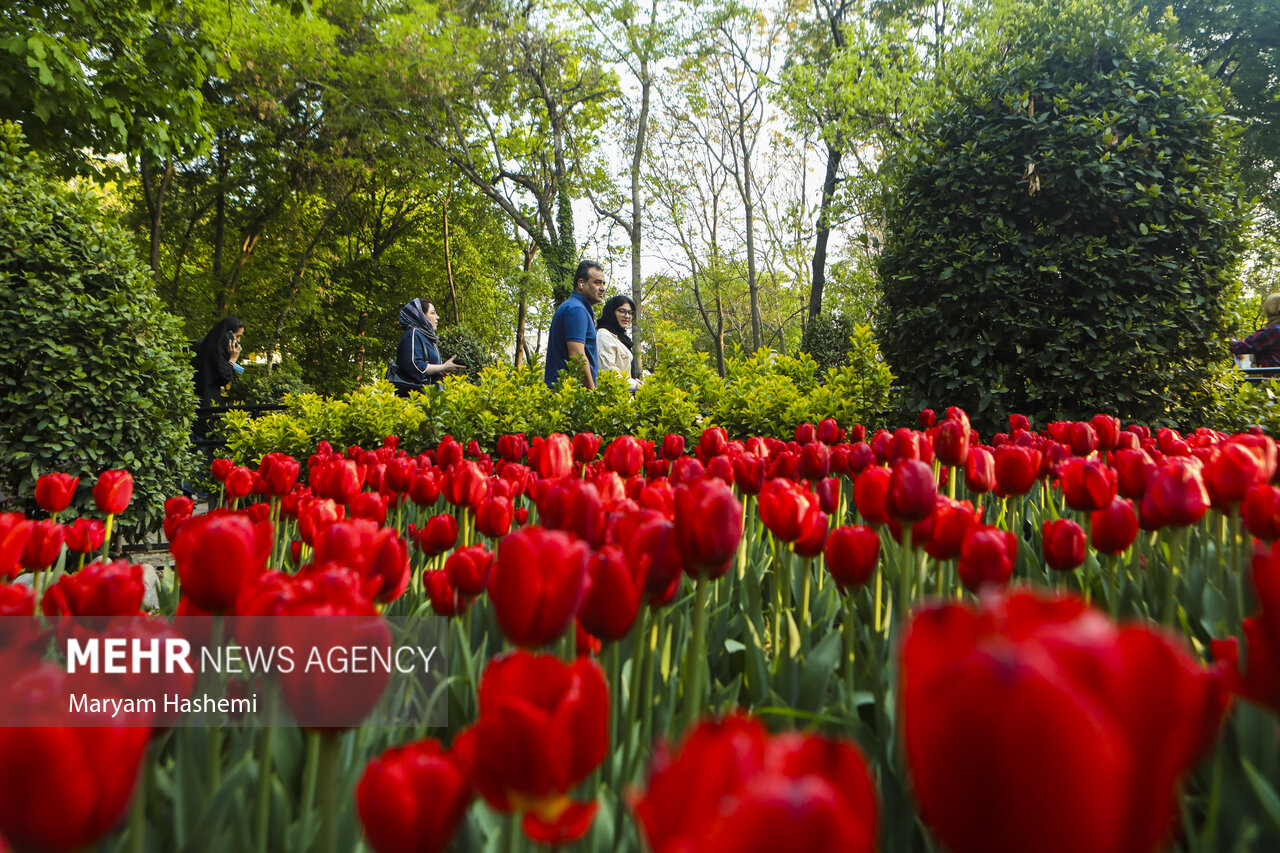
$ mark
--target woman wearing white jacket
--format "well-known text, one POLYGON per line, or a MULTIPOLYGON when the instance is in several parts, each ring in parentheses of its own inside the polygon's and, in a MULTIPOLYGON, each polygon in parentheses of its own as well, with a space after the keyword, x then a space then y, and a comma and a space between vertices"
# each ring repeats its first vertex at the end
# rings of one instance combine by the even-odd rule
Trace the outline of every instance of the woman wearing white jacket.
POLYGON ((620 294, 608 300, 597 323, 597 348, 599 372, 613 371, 626 377, 631 388, 638 386, 640 378, 632 367, 633 342, 629 333, 635 310, 634 301, 628 296, 620 294))

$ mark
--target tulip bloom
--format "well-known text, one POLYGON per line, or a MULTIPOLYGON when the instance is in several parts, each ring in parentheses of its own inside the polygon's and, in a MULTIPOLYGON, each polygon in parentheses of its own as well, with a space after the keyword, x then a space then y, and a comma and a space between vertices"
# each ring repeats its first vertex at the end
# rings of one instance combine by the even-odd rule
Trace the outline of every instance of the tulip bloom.
POLYGON ((979 526, 970 529, 963 542, 957 564, 957 573, 965 588, 976 593, 984 585, 993 584, 1001 586, 1007 583, 1012 573, 1017 553, 1017 537, 1012 533, 993 526, 979 526))
POLYGON ((588 574, 589 546, 565 532, 529 526, 510 534, 499 542, 496 562, 491 570, 489 588, 495 617, 502 632, 512 643, 527 648, 536 648, 553 642, 569 629, 585 595, 588 574))
POLYGON ((585 464, 592 462, 597 456, 603 437, 592 433, 577 433, 573 438, 572 443, 573 457, 575 461, 585 464))
POLYGON ((367 842, 378 853, 443 853, 465 817, 474 796, 469 776, 468 757, 445 751, 438 741, 429 738, 387 750, 368 762, 355 791, 357 808, 367 842))
POLYGON ((1047 520, 1042 524, 1042 550, 1047 565, 1053 570, 1063 572, 1074 570, 1083 564, 1086 554, 1086 537, 1083 529, 1073 520, 1064 518, 1051 521, 1047 520))
POLYGON ((777 540, 784 542, 794 542, 810 529, 819 510, 818 502, 813 494, 793 481, 776 478, 768 481, 760 491, 758 501, 761 520, 777 540))
POLYGON ((644 578, 646 597, 651 606, 660 606, 670 603, 679 589, 684 563, 682 553, 677 544, 675 523, 660 517, 639 525, 624 550, 632 575, 644 578))
POLYGON ((983 597, 977 605, 945 604, 917 610, 908 627, 900 658, 902 732, 908 772, 922 818, 942 846, 954 853, 1079 853, 1151 853, 1170 837, 1178 817, 1178 783, 1212 742, 1225 706, 1218 677, 1197 663, 1178 641, 1153 628, 1138 625, 1119 627, 1078 599, 1024 591, 983 597))
POLYGON ((937 486, 931 466, 917 459, 901 459, 895 463, 890 475, 887 494, 887 506, 890 516, 903 522, 910 523, 921 521, 933 512, 937 494, 937 486))
POLYGON ((393 601, 406 591, 410 578, 410 570, 407 545, 394 530, 382 527, 367 519, 351 519, 334 522, 317 534, 314 544, 313 562, 317 568, 330 564, 353 570, 362 580, 364 594, 381 604, 393 601))
POLYGON ((1121 498, 1116 498, 1106 507, 1091 513, 1091 543, 1095 549, 1101 552, 1115 555, 1123 552, 1135 541, 1139 527, 1137 515, 1132 502, 1121 498))
POLYGON ((1265 484, 1269 478, 1266 473, 1261 459, 1249 448, 1236 442, 1229 442, 1220 446, 1204 467, 1203 478, 1213 506, 1220 509, 1240 505, 1249 489, 1256 485, 1265 484))
POLYGON ((21 513, 0 513, 0 580, 9 580, 21 573, 21 560, 33 529, 32 522, 28 521, 21 513))
POLYGON ((427 557, 433 557, 452 549, 456 543, 458 536, 458 526, 456 518, 451 513, 442 513, 431 517, 418 533, 418 545, 427 557))
POLYGON ((625 479, 636 475, 640 472, 645 460, 644 450, 638 439, 628 435, 616 437, 608 446, 604 454, 605 466, 610 470, 615 472, 625 479))
POLYGON ((30 535, 22 552, 21 559, 22 567, 34 571, 46 569, 56 561, 61 553, 65 539, 65 527, 49 519, 30 523, 30 535))
POLYGON ((268 494, 274 497, 282 497, 290 493, 296 485, 300 472, 300 462, 295 458, 287 454, 276 452, 265 454, 259 466, 259 473, 263 478, 268 494))
POLYGON ((1266 484, 1252 486, 1246 493, 1241 509, 1245 527, 1255 537, 1271 543, 1280 537, 1280 489, 1266 484))
POLYGON ((476 509, 476 529, 481 533, 492 538, 498 538, 507 534, 510 529, 514 510, 511 500, 506 497, 492 497, 482 502, 476 509))
POLYGON ((857 509, 868 524, 885 524, 889 521, 888 498, 888 489, 891 476, 889 469, 877 466, 872 466, 865 469, 854 481, 854 498, 857 509))
POLYGON ((993 454, 986 447, 970 447, 965 466, 965 484, 968 489, 976 494, 983 494, 995 487, 996 483, 993 454))
POLYGON ((235 466, 229 472, 224 483, 224 492, 226 497, 231 500, 236 500, 249 496, 253 485, 253 472, 245 466, 235 466))
POLYGON ((480 594, 487 588, 494 555, 485 549, 484 545, 473 545, 454 552, 446 559, 444 569, 453 588, 466 597, 474 597, 480 594))
POLYGON ((801 477, 806 480, 817 481, 826 477, 831 470, 831 454, 830 449, 825 443, 815 441, 803 446, 800 453, 798 470, 801 477))
MULTIPOLYGON (((95 551, 101 547, 105 538, 105 529, 102 521, 82 517, 77 519, 65 527, 66 537, 66 543, 69 549, 83 554, 95 551)), ((0 531, 3 530, 3 516, 0 514, 0 531)), ((0 548, 3 544, 3 533, 0 532, 0 548)))
POLYGON ((1184 527, 1199 521, 1208 509, 1209 497, 1197 464, 1194 460, 1169 458, 1153 472, 1142 505, 1144 518, 1150 514, 1162 526, 1184 527))
POLYGON ((74 574, 64 575, 46 591, 41 603, 42 612, 51 624, 60 625, 67 622, 76 622, 92 630, 100 630, 115 616, 128 616, 139 612, 145 595, 142 566, 129 564, 125 559, 112 562, 94 562, 74 574))
POLYGON ((764 459, 750 452, 744 452, 733 458, 732 462, 734 481, 741 493, 745 495, 755 495, 760 492, 764 485, 766 464, 764 459))
POLYGON ((952 419, 948 419, 938 426, 934 439, 934 451, 941 464, 949 466, 960 466, 966 463, 969 453, 970 429, 967 423, 952 419))
POLYGON ((1004 495, 1022 495, 1029 492, 1039 477, 1042 454, 1037 450, 1019 445, 1006 444, 996 448, 994 455, 994 470, 996 482, 999 489, 1004 495))
POLYGON ((682 553, 685 571, 692 577, 718 578, 727 571, 740 543, 743 532, 742 505, 727 485, 717 479, 705 479, 688 486, 679 487, 675 496, 675 531, 676 541, 682 553))
POLYGON ((710 458, 725 453, 729 443, 727 433, 722 427, 711 427, 703 430, 696 450, 696 454, 699 460, 705 465, 710 458))
POLYGON ((602 641, 616 641, 626 636, 636 619, 645 589, 645 577, 634 570, 639 564, 629 563, 621 549, 615 546, 607 546, 592 556, 589 563, 589 584, 578 617, 584 629, 602 641))
POLYGON ((452 618, 463 613, 470 601, 469 597, 461 595, 454 587, 446 571, 442 570, 423 572, 423 579, 424 587, 432 609, 435 613, 446 618, 452 618))
POLYGON ((131 502, 134 484, 132 474, 125 470, 106 470, 100 475, 93 489, 95 505, 100 512, 107 515, 114 515, 124 512, 131 502))
POLYGON ((51 514, 57 514, 66 510, 69 506, 79 482, 79 478, 65 473, 55 472, 42 475, 37 480, 34 495, 37 505, 42 509, 51 514))
POLYGON ((570 842, 583 836, 589 828, 597 807, 595 800, 583 803, 571 801, 567 793, 589 776, 608 754, 609 695, 603 672, 593 660, 583 657, 568 665, 554 657, 519 651, 494 658, 485 669, 478 692, 479 716, 475 725, 461 735, 457 749, 473 754, 473 781, 491 807, 500 813, 524 812, 523 829, 531 839, 546 843, 570 842))
POLYGON ((742 714, 719 721, 704 721, 673 751, 660 745, 646 790, 634 798, 633 809, 649 849, 656 853, 682 853, 686 851, 734 851, 738 853, 763 853, 780 850, 838 850, 850 853, 869 853, 877 849, 878 807, 874 783, 863 756, 851 741, 793 732, 771 736, 759 722, 742 714))
POLYGON ((1280 714, 1280 560, 1274 547, 1269 550, 1256 554, 1252 562, 1252 582, 1259 609, 1253 616, 1243 620, 1243 631, 1246 644, 1246 666, 1239 667, 1236 637, 1211 641, 1214 659, 1227 661, 1229 668, 1228 684, 1233 692, 1256 704, 1280 714))
POLYGON ((10 709, 21 710, 45 725, 0 728, 0 778, 8 781, 0 801, 0 835, 18 849, 66 853, 92 848, 120 822, 131 800, 150 735, 148 726, 113 727, 110 714, 102 714, 101 725, 89 725, 93 718, 80 713, 71 721, 66 700, 55 702, 54 697, 64 697, 75 690, 55 667, 41 666, 6 684, 10 709))
POLYGON ((825 566, 840 590, 845 591, 851 587, 856 588, 866 584, 871 577, 878 563, 880 543, 878 534, 871 527, 860 525, 837 527, 828 534, 825 546, 825 566))
POLYGON ((171 548, 183 595, 205 612, 222 613, 232 610, 243 584, 265 571, 272 545, 272 529, 269 522, 254 524, 246 516, 216 511, 187 520, 180 528, 171 548))
POLYGON ((1107 506, 1115 496, 1117 487, 1117 473, 1104 463, 1095 459, 1086 459, 1076 456, 1067 461, 1060 472, 1060 480, 1067 506, 1078 511, 1093 511, 1107 506))

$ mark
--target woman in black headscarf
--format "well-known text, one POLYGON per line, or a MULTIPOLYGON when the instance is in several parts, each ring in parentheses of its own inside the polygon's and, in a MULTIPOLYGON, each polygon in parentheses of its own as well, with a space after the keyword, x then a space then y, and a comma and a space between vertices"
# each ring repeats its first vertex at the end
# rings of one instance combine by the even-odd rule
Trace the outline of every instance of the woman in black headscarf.
POLYGON ((406 395, 411 388, 402 386, 415 386, 419 388, 427 384, 438 384, 441 375, 462 370, 465 366, 456 362, 454 356, 442 363, 436 329, 439 319, 434 304, 428 300, 415 298, 404 306, 399 313, 399 323, 404 331, 398 346, 394 370, 389 373, 389 378, 397 384, 397 392, 406 395))
POLYGON ((635 369, 633 359, 633 342, 629 333, 635 310, 634 301, 628 296, 621 294, 613 297, 606 302, 601 315, 597 322, 597 353, 600 373, 610 370, 637 381, 641 378, 635 369))
POLYGON ((192 362, 195 372, 195 384, 201 407, 219 405, 223 388, 244 370, 237 362, 241 352, 240 336, 244 333, 244 325, 237 317, 229 316, 217 323, 197 346, 192 362))

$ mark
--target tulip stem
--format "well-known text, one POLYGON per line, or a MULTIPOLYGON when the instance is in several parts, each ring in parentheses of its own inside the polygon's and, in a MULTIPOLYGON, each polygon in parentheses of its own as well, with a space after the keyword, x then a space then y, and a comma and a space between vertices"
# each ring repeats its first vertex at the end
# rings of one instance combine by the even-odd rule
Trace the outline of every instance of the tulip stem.
MULTIPOLYGON (((637 765, 643 746, 641 742, 641 733, 636 731, 642 710, 640 696, 642 681, 642 669, 647 662, 645 655, 646 646, 645 642, 648 632, 647 609, 642 607, 633 628, 633 642, 631 654, 631 669, 629 689, 627 696, 625 733, 627 738, 627 758, 623 770, 623 781, 629 783, 638 769, 637 765)), ((620 704, 619 698, 614 697, 615 704, 620 704)))
POLYGON ((110 546, 113 529, 114 514, 108 513, 106 517, 104 528, 104 536, 101 554, 101 558, 105 563, 108 559, 110 546))
POLYGON ((850 712, 850 717, 857 718, 857 707, 854 699, 855 679, 856 630, 855 617, 856 612, 855 591, 851 589, 844 597, 845 601, 845 609, 843 629, 843 635, 845 650, 845 668, 846 686, 850 712))
POLYGON ((312 827, 316 810, 315 799, 319 767, 320 735, 317 731, 307 731, 307 752, 304 767, 302 802, 306 831, 303 836, 308 838, 312 827))
POLYGON ((687 675, 686 686, 686 701, 684 721, 681 731, 691 730, 701 712, 703 658, 705 654, 705 631, 706 623, 705 612, 710 585, 705 576, 699 574, 695 586, 695 600, 693 612, 691 633, 686 650, 685 670, 687 675))
POLYGON ((1184 528, 1171 528, 1169 543, 1170 563, 1167 574, 1164 607, 1161 620, 1164 625, 1171 627, 1175 625, 1177 612, 1177 600, 1176 596, 1180 572, 1181 555, 1184 532, 1184 528))
POLYGON ((319 761, 320 827, 320 853, 337 853, 337 774, 341 734, 327 730, 318 735, 320 743, 319 761))
POLYGON ((1246 614, 1244 589, 1245 575, 1242 559, 1243 550, 1242 545, 1241 515, 1239 505, 1233 505, 1228 516, 1229 522, 1231 553, 1231 582, 1234 588, 1236 609, 1237 613, 1233 624, 1240 625, 1246 614))
POLYGON ((259 742, 258 774, 255 807, 255 837, 259 853, 266 853, 268 846, 268 839, 270 808, 270 794, 272 774, 272 743, 274 727, 270 719, 260 733, 259 742))
MULTIPOLYGON (((610 712, 608 716, 609 733, 608 731, 609 756, 604 763, 605 781, 611 789, 615 788, 614 758, 619 752, 618 734, 619 728, 619 718, 622 712, 621 693, 621 666, 619 645, 622 640, 612 640, 606 652, 606 669, 609 681, 609 690, 610 712)), ((622 756, 625 762, 626 754, 624 750, 622 756)))
POLYGON ((151 764, 150 760, 144 760, 141 764, 134 787, 128 827, 128 838, 126 853, 141 853, 145 848, 145 840, 147 823, 146 819, 147 789, 148 770, 151 764))
POLYGON ((900 623, 900 629, 905 627, 905 623, 909 613, 909 604, 911 600, 914 563, 912 556, 912 529, 913 525, 909 522, 903 522, 902 527, 902 547, 899 552, 900 556, 899 567, 899 592, 895 617, 900 623))

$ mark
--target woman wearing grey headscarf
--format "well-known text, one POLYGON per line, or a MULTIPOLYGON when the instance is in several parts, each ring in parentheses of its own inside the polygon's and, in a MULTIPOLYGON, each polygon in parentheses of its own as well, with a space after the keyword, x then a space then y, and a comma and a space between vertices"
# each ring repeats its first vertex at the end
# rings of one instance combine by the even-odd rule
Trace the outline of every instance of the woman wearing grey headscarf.
POLYGON ((455 362, 454 357, 442 362, 438 346, 437 326, 439 318, 433 303, 428 300, 415 298, 403 307, 399 313, 399 321, 404 332, 397 348, 397 356, 394 366, 401 382, 421 387, 427 384, 438 384, 440 376, 464 369, 465 365, 455 362))

